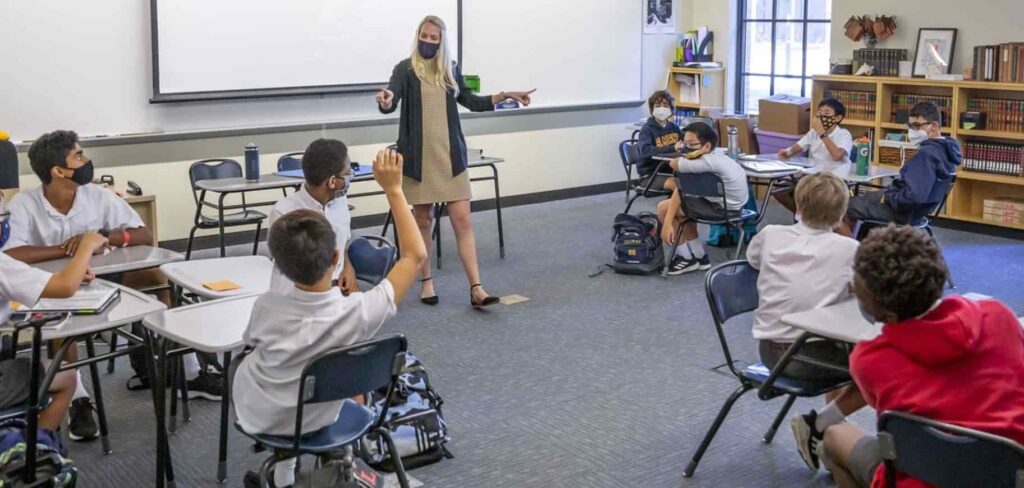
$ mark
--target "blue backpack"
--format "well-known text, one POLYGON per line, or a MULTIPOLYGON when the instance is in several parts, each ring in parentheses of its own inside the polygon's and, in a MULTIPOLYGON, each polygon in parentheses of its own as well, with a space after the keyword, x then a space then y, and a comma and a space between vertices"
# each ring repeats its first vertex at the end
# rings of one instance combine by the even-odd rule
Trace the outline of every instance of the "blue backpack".
POLYGON ((616 273, 627 274, 643 275, 658 271, 664 266, 665 258, 664 251, 660 238, 660 225, 655 214, 648 212, 643 212, 635 216, 623 213, 616 216, 613 225, 614 259, 612 267, 616 273))
MULTIPOLYGON (((77 480, 77 469, 72 461, 65 457, 67 453, 58 435, 47 429, 37 428, 36 483, 47 481, 46 486, 61 487, 74 487, 77 480)), ((0 429, 0 488, 9 488, 27 486, 22 479, 25 467, 27 446, 25 436, 27 426, 24 420, 17 419, 5 423, 0 429)))

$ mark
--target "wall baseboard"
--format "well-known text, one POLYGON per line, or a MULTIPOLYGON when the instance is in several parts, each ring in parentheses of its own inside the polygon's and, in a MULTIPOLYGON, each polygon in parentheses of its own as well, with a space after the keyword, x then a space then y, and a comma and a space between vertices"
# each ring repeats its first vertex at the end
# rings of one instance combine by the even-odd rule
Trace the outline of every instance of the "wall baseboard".
MULTIPOLYGON (((610 182, 600 184, 508 196, 502 197, 502 209, 508 208, 610 193, 623 191, 623 182, 610 182)), ((380 213, 352 218, 352 229, 358 229, 380 227, 385 223, 387 213, 380 213)), ((253 244, 253 228, 245 231, 230 232, 225 234, 225 246, 253 244)), ((219 238, 217 234, 199 236, 194 239, 193 250, 215 249, 219 247, 219 238)), ((160 242, 160 247, 180 252, 185 252, 188 240, 184 238, 160 242)), ((471 201, 472 211, 485 211, 494 210, 496 206, 495 198, 471 201)), ((267 230, 265 225, 258 238, 262 241, 266 239, 267 230)))

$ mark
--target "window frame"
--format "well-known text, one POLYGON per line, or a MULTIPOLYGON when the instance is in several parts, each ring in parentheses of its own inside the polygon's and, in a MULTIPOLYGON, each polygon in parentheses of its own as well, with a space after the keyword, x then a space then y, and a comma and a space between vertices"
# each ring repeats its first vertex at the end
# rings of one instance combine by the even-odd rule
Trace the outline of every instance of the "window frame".
POLYGON ((801 80, 800 87, 800 93, 801 97, 807 97, 806 89, 807 81, 813 79, 807 72, 808 28, 810 24, 831 24, 832 19, 808 19, 809 7, 810 0, 803 0, 803 14, 801 19, 778 19, 778 0, 771 0, 771 18, 755 19, 747 19, 747 12, 748 0, 737 0, 738 13, 737 18, 737 66, 735 78, 736 88, 734 101, 738 112, 747 112, 745 81, 749 76, 769 77, 769 95, 775 95, 776 78, 801 80), (781 74, 776 73, 776 39, 778 24, 801 24, 802 32, 801 54, 801 75, 781 74), (751 24, 771 24, 771 53, 769 73, 754 72, 746 71, 745 65, 747 42, 746 36, 747 28, 751 24))

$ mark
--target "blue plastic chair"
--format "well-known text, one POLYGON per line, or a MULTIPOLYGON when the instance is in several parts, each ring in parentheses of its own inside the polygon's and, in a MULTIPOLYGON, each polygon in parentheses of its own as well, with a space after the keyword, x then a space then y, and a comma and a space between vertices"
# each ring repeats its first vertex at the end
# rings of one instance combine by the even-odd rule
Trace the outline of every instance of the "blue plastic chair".
MULTIPOLYGON (((710 270, 706 276, 705 289, 717 333, 729 371, 736 377, 740 385, 727 399, 684 472, 684 477, 692 477, 701 459, 735 402, 745 393, 759 388, 759 399, 766 401, 782 395, 788 397, 783 407, 762 439, 767 444, 773 440, 775 433, 797 397, 815 397, 850 383, 850 381, 810 381, 793 379, 775 373, 769 374, 764 364, 758 363, 739 370, 732 356, 724 330, 726 323, 736 316, 754 311, 758 307, 759 297, 756 284, 759 273, 744 260, 723 263, 710 270)), ((776 370, 784 370, 786 363, 785 359, 777 365, 776 370)), ((750 321, 741 321, 748 328, 750 321)))
POLYGON ((280 156, 277 162, 277 171, 288 171, 302 169, 302 160, 303 152, 292 152, 280 156))
MULTIPOLYGON (((209 217, 202 213, 203 206, 214 206, 203 200, 201 196, 204 192, 198 188, 197 183, 204 180, 231 178, 239 178, 243 176, 242 167, 238 162, 232 159, 207 159, 193 163, 189 169, 189 179, 196 207, 193 226, 189 234, 186 252, 186 260, 190 259, 195 232, 200 229, 216 229, 220 227, 219 216, 209 217)), ((257 255, 261 227, 263 222, 267 217, 264 213, 244 208, 245 204, 245 193, 241 194, 243 208, 241 212, 224 213, 223 222, 224 227, 251 225, 256 226, 253 244, 253 255, 257 255)), ((220 241, 220 256, 225 257, 225 244, 223 236, 220 241)))
MULTIPOLYGON (((670 196, 672 192, 661 188, 652 188, 655 177, 649 178, 645 181, 637 176, 638 180, 633 178, 633 169, 640 161, 639 143, 634 139, 622 140, 618 146, 620 159, 626 175, 626 191, 625 196, 627 203, 623 213, 628 213, 634 202, 638 197, 650 198, 670 196), (635 193, 630 199, 630 192, 635 193)), ((655 174, 663 171, 669 162, 661 161, 655 170, 655 174)))
POLYGON ((355 271, 356 278, 372 286, 379 284, 387 275, 396 262, 397 251, 394 245, 385 238, 373 235, 368 235, 352 239, 347 250, 348 257, 355 271))
POLYGON ((327 351, 310 361, 302 372, 297 401, 295 432, 293 436, 262 435, 245 432, 236 421, 235 426, 240 432, 256 441, 258 446, 274 449, 274 454, 265 461, 260 469, 260 486, 267 486, 274 465, 285 459, 296 458, 295 479, 299 479, 301 464, 301 454, 323 455, 337 452, 348 445, 352 445, 370 432, 379 435, 385 440, 401 487, 408 488, 408 481, 398 452, 388 430, 384 425, 399 375, 405 363, 405 357, 408 347, 406 338, 401 335, 391 335, 327 351), (303 434, 301 429, 305 404, 339 401, 344 400, 336 422, 317 431, 303 434), (379 417, 370 409, 353 401, 351 397, 373 391, 383 387, 387 389, 386 399, 379 417))
POLYGON ((880 453, 885 464, 886 486, 896 487, 896 473, 900 472, 929 484, 946 488, 986 487, 991 488, 1024 488, 1024 446, 1007 438, 988 433, 940 422, 903 412, 888 411, 879 416, 878 429, 880 453))
MULTIPOLYGON (((745 207, 739 210, 728 210, 729 202, 724 188, 724 184, 719 176, 711 172, 699 173, 677 173, 675 175, 677 186, 681 195, 681 208, 686 217, 687 221, 712 225, 718 225, 735 228, 739 231, 739 238, 734 259, 739 259, 745 242, 745 224, 757 218, 758 212, 745 207), (720 204, 723 210, 714 214, 706 214, 690 208, 686 197, 700 197, 720 204)), ((679 242, 684 226, 680 224, 674 242, 679 242)), ((663 276, 667 276, 668 269, 671 263, 669 258, 663 270, 663 276)))

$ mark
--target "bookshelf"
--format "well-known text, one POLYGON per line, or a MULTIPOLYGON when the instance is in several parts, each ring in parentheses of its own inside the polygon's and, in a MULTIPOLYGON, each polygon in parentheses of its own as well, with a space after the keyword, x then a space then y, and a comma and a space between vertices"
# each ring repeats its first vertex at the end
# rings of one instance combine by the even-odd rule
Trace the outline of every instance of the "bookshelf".
POLYGON ((673 67, 669 69, 668 80, 666 89, 676 98, 676 109, 687 109, 699 112, 703 108, 724 108, 725 82, 725 68, 681 68, 673 67), (677 75, 693 80, 693 85, 688 85, 678 80, 677 75))
MULTIPOLYGON (((947 101, 948 122, 941 132, 957 139, 963 147, 967 142, 1024 144, 1024 116, 1014 119, 1012 114, 1015 102, 1024 107, 1024 84, 974 81, 951 81, 890 77, 858 77, 846 75, 825 75, 814 77, 812 93, 812 107, 817 105, 827 91, 861 92, 873 95, 875 120, 854 119, 844 120, 843 125, 856 137, 872 134, 876 146, 889 133, 906 131, 906 126, 893 120, 894 102, 906 102, 908 97, 920 97, 935 98, 947 101), (959 113, 974 109, 979 100, 1006 100, 1010 109, 1009 120, 1003 122, 1011 127, 1015 122, 1020 128, 1020 132, 1005 130, 968 130, 959 128, 959 113)), ((958 170, 958 181, 949 199, 943 216, 949 219, 1024 230, 1024 225, 998 223, 984 219, 984 200, 997 197, 1024 199, 1024 177, 994 174, 962 169, 958 170)), ((874 151, 873 162, 877 165, 879 158, 878 151, 874 151)))

